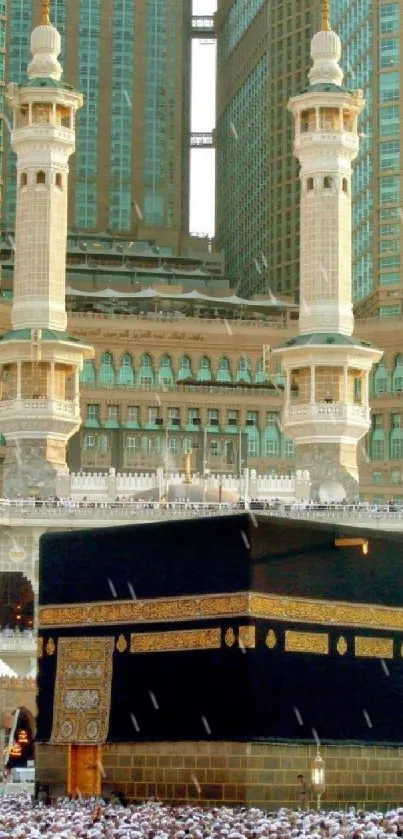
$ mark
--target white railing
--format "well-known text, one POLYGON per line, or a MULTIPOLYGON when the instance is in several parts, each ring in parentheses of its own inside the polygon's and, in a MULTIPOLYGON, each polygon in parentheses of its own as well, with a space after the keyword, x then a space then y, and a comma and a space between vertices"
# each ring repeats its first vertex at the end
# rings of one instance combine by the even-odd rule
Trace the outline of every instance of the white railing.
POLYGON ((350 419, 359 419, 365 421, 369 421, 370 411, 366 406, 342 403, 325 403, 292 404, 285 407, 284 412, 284 418, 288 421, 302 419, 313 419, 318 420, 339 419, 343 420, 350 419))
POLYGON ((0 654, 5 653, 35 654, 36 650, 36 640, 33 632, 27 631, 16 631, 4 629, 0 631, 0 654))
POLYGON ((57 400, 42 398, 36 399, 13 399, 0 401, 0 417, 16 412, 20 412, 29 413, 33 412, 37 415, 43 413, 47 414, 52 413, 77 418, 80 416, 79 402, 57 400))
MULTIPOLYGON (((136 473, 117 473, 111 468, 108 473, 72 473, 66 479, 69 485, 62 493, 74 499, 95 499, 109 501, 126 496, 136 496, 156 490, 163 496, 167 487, 178 487, 185 484, 185 474, 171 471, 166 475, 164 468, 160 467, 157 471, 136 473)), ((296 476, 272 475, 257 475, 254 470, 245 470, 240 481, 239 475, 224 473, 207 474, 205 478, 199 474, 193 476, 191 484, 193 488, 197 487, 203 491, 230 492, 240 496, 245 495, 262 498, 279 498, 290 501, 298 498, 308 499, 310 495, 309 488, 309 473, 297 471, 296 476)))
POLYGON ((394 504, 388 505, 371 505, 363 503, 340 505, 310 504, 288 504, 280 501, 256 500, 233 502, 202 503, 185 500, 172 502, 119 501, 111 502, 88 502, 67 500, 63 502, 36 502, 28 500, 8 501, 0 500, 0 523, 11 523, 15 520, 50 519, 92 520, 107 523, 111 521, 122 521, 145 520, 210 516, 234 514, 245 510, 267 516, 279 516, 294 519, 301 519, 343 521, 352 524, 359 522, 374 522, 374 527, 382 519, 389 523, 400 523, 403 527, 403 506, 394 504))

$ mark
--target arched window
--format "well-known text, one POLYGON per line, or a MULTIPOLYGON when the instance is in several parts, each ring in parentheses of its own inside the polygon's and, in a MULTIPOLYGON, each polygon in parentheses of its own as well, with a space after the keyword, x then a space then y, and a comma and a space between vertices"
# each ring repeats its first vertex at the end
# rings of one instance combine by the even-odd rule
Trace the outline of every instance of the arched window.
POLYGON ((208 382, 212 380, 211 364, 210 360, 207 356, 203 356, 200 360, 199 367, 197 375, 197 381, 203 381, 208 382))
POLYGON ((375 369, 374 376, 374 393, 377 394, 385 392, 388 390, 388 379, 387 370, 385 364, 381 361, 375 369))
POLYGON ((100 434, 98 437, 97 442, 97 446, 99 453, 105 453, 108 451, 109 447, 109 443, 108 436, 105 434, 100 434))
POLYGON ((251 367, 249 359, 245 356, 242 356, 238 362, 236 376, 236 381, 239 382, 251 383, 252 379, 251 374, 251 367))
POLYGON ((399 470, 392 470, 391 475, 391 483, 395 485, 401 483, 401 471, 399 470))
POLYGON ((212 438, 209 445, 210 451, 210 455, 213 457, 219 457, 221 453, 221 445, 219 440, 215 438, 212 438))
POLYGON ((22 172, 20 176, 20 186, 23 187, 27 186, 28 180, 27 174, 26 172, 22 172))
POLYGON ((137 384, 141 387, 146 388, 151 388, 154 384, 154 375, 153 362, 150 354, 144 353, 141 358, 140 363, 140 367, 136 379, 137 384))
POLYGON ((267 412, 266 423, 266 427, 264 431, 263 442, 263 455, 267 457, 279 457, 281 449, 281 434, 279 428, 279 416, 277 412, 267 412))
POLYGON ((96 373, 94 363, 92 360, 84 360, 83 368, 80 374, 80 382, 84 385, 94 385, 96 382, 96 373))
POLYGON ((395 359, 395 363, 392 376, 392 389, 394 393, 401 393, 403 390, 403 354, 398 354, 395 359))
POLYGON ((110 352, 104 352, 102 356, 99 370, 98 375, 98 381, 100 385, 107 386, 111 386, 115 385, 116 379, 113 357, 110 352))
POLYGON ((258 362, 254 379, 255 384, 264 384, 266 381, 266 375, 264 371, 264 365, 263 358, 261 358, 258 362))
POLYGON ((84 438, 83 447, 85 451, 88 451, 94 449, 96 445, 96 439, 95 435, 91 434, 88 434, 84 436, 84 438))
POLYGON ((118 384, 125 386, 134 386, 134 376, 133 361, 132 357, 130 353, 124 353, 121 359, 118 375, 118 384))
POLYGON ((233 465, 235 460, 234 444, 233 441, 226 441, 224 445, 225 451, 225 461, 227 465, 233 465))
POLYGON ((185 438, 184 437, 182 446, 183 448, 183 452, 186 453, 190 453, 192 450, 192 442, 191 438, 185 438))
POLYGON ((314 189, 314 178, 312 177, 308 177, 307 180, 307 191, 313 191, 314 189))
POLYGON ((138 442, 136 437, 134 436, 127 436, 125 442, 125 448, 129 450, 130 451, 135 451, 138 447, 138 442))
POLYGON ((168 443, 168 448, 169 452, 173 455, 177 455, 179 453, 180 447, 180 443, 179 439, 175 437, 170 437, 168 443))
POLYGON ((324 189, 331 189, 333 184, 333 178, 330 176, 325 176, 323 179, 323 185, 324 189))
POLYGON ((175 379, 172 367, 172 362, 171 357, 166 353, 161 359, 159 371, 158 376, 159 383, 163 386, 168 387, 173 387, 175 383, 175 379))
POLYGON ((342 191, 347 194, 348 194, 348 181, 346 177, 343 177, 342 182, 342 191))
POLYGON ((39 184, 46 184, 46 176, 45 172, 41 170, 42 171, 38 171, 36 175, 36 183, 39 184))
POLYGON ((193 374, 192 370, 191 359, 187 356, 182 356, 180 360, 178 373, 177 378, 178 382, 193 378, 193 374))
POLYGON ((152 449, 152 441, 150 437, 144 436, 141 439, 141 449, 143 453, 150 453, 152 449))
POLYGON ((63 186, 62 175, 61 173, 56 173, 55 182, 56 186, 60 189, 62 190, 63 186))
POLYGON ((219 362, 217 373, 217 381, 224 383, 231 383, 232 381, 231 368, 229 359, 226 357, 222 357, 219 362))

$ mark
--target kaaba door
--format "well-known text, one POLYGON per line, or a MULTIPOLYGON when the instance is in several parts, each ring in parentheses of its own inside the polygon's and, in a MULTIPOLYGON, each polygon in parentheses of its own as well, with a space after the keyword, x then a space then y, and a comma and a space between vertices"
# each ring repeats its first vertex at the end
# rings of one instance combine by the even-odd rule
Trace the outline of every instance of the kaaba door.
POLYGON ((68 781, 67 788, 68 794, 83 796, 101 796, 101 747, 97 745, 70 745, 69 750, 68 775, 68 781))

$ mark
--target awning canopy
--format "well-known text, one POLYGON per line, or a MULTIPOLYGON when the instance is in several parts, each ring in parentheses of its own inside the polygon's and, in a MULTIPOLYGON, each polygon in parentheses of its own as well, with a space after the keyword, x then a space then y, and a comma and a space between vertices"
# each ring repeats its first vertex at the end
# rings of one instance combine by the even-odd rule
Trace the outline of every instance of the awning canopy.
POLYGON ((295 308, 295 304, 277 298, 273 296, 268 300, 251 300, 242 298, 234 294, 226 297, 210 296, 194 290, 182 293, 181 292, 163 293, 151 288, 133 292, 116 290, 109 287, 101 291, 75 289, 70 286, 66 288, 66 296, 83 297, 94 299, 118 299, 167 301, 171 300, 180 303, 192 302, 202 304, 215 304, 217 308, 228 306, 241 307, 258 310, 273 310, 281 308, 295 308))

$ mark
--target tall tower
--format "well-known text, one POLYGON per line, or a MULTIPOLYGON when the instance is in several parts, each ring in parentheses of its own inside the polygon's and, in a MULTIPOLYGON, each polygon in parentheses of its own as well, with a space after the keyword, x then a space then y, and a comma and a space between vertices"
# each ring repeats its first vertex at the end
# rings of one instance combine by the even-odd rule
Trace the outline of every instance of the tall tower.
POLYGON ((11 319, 13 329, 0 337, 0 422, 7 444, 4 468, 4 490, 7 495, 40 493, 45 496, 58 490, 58 477, 66 473, 66 443, 80 426, 79 389, 79 373, 85 357, 92 357, 92 348, 68 337, 65 331, 67 323, 65 304, 65 260, 67 229, 68 160, 75 148, 75 113, 82 103, 82 96, 61 80, 62 70, 58 57, 60 50, 60 36, 49 20, 49 0, 44 0, 42 24, 32 31, 31 42, 32 59, 28 67, 28 81, 21 85, 9 84, 7 96, 13 111, 12 149, 17 153, 17 182, 14 291, 11 319))
POLYGON ((289 100, 288 107, 295 119, 294 153, 300 162, 301 197, 300 212, 300 298, 299 335, 274 351, 281 358, 286 377, 286 391, 283 424, 284 431, 296 441, 298 466, 310 470, 314 496, 339 499, 357 496, 358 490, 357 443, 369 429, 368 377, 373 363, 381 358, 382 352, 352 337, 354 326, 351 279, 351 165, 358 152, 357 118, 364 107, 362 91, 349 91, 343 85, 343 74, 339 64, 341 49, 339 37, 330 28, 328 1, 323 0, 322 29, 312 38, 311 51, 313 63, 306 92, 289 100))

